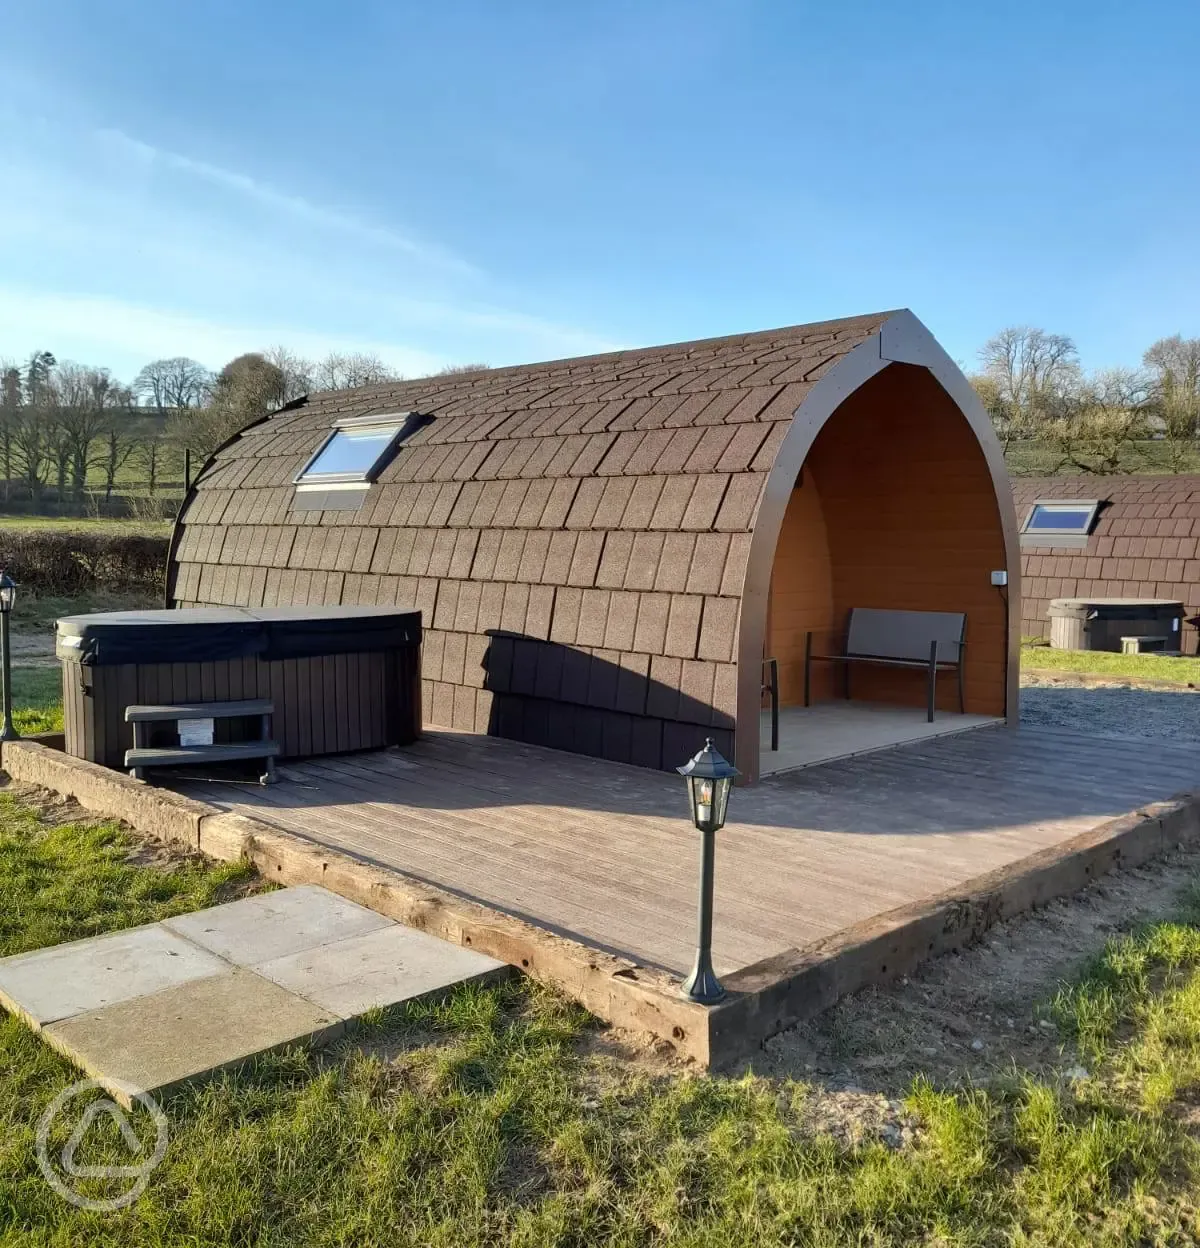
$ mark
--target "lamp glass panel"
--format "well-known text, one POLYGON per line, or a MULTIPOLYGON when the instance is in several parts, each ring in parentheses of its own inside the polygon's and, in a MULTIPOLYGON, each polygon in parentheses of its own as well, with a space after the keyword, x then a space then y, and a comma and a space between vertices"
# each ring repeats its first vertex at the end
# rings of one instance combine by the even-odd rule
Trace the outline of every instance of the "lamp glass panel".
POLYGON ((731 778, 723 778, 716 781, 716 814, 715 827, 718 829, 724 826, 728 801, 732 782, 731 778))

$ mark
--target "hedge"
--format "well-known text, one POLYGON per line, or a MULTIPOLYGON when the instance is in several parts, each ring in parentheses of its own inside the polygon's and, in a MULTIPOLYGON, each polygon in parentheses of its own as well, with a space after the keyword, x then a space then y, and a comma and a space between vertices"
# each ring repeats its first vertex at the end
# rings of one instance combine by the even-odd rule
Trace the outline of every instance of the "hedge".
POLYGON ((169 540, 166 536, 130 535, 51 529, 12 530, 0 530, 0 565, 19 585, 44 595, 75 596, 96 592, 162 594, 164 586, 169 540))

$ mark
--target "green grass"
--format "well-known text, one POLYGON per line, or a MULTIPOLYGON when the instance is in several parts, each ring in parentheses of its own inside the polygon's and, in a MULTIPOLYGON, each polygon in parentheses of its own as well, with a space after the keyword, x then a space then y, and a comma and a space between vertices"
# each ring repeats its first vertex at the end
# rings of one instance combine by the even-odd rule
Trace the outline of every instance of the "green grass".
MULTIPOLYGON (((850 1147, 801 1127, 806 1086, 791 1081, 622 1075, 584 1055, 577 1042, 591 1025, 584 1013, 547 991, 521 984, 458 991, 447 1003, 376 1012, 352 1044, 320 1055, 296 1051, 167 1100, 168 1151, 144 1195, 130 1208, 111 1214, 79 1211, 52 1193, 33 1161, 35 1125, 48 1102, 77 1076, 16 1019, 0 1018, 0 1243, 37 1246, 390 1245, 588 1245, 738 1245, 1194 1245, 1199 1148, 1180 1116, 1200 1088, 1200 909, 1193 894, 1177 917, 1113 941, 1048 1008, 1084 1048, 1094 1076, 1076 1084, 1035 1080, 1019 1072, 996 1090, 912 1088, 908 1107, 922 1124, 917 1144, 899 1152, 872 1142, 850 1147)), ((10 798, 0 800, 0 954, 144 921, 212 899, 238 871, 187 866, 168 874, 127 862, 128 845, 116 827, 44 827, 10 798)), ((88 1162, 123 1160, 112 1133, 89 1141, 88 1162)))
POLYGON ((47 732, 59 732, 63 731, 62 677, 59 667, 34 667, 18 666, 13 668, 13 719, 18 732, 24 735, 47 732))
POLYGON ((10 623, 15 636, 28 635, 41 631, 47 633, 52 641, 55 621, 63 616, 103 611, 131 610, 163 606, 161 597, 144 594, 109 594, 95 593, 77 597, 64 597, 28 591, 19 592, 10 623))
POLYGON ((0 512, 0 535, 6 530, 36 530, 40 529, 97 532, 124 534, 141 534, 156 536, 169 534, 173 526, 171 520, 153 521, 128 518, 59 517, 39 515, 7 514, 0 512))
MULTIPOLYGON (((15 640, 41 635, 47 657, 53 654, 54 621, 62 616, 96 611, 125 610, 161 604, 142 595, 92 595, 82 598, 65 598, 27 593, 18 596, 11 622, 12 634, 15 640)), ((57 664, 35 667, 23 662, 19 652, 12 670, 13 684, 14 723, 21 734, 62 731, 63 724, 61 667, 57 664)))
POLYGON ((1023 646, 1021 653, 1022 668, 1052 670, 1090 675, 1132 678, 1140 680, 1161 681, 1183 685, 1200 683, 1200 658, 1175 658, 1152 654, 1130 655, 1097 651, 1074 651, 1053 649, 1047 646, 1023 646))
POLYGON ((0 957, 183 913, 214 903, 231 885, 251 879, 252 870, 243 864, 212 866, 197 858, 179 860, 171 871, 146 868, 127 861, 134 844, 116 823, 50 825, 40 821, 32 810, 9 794, 0 793, 0 877, 6 884, 0 891, 0 957))

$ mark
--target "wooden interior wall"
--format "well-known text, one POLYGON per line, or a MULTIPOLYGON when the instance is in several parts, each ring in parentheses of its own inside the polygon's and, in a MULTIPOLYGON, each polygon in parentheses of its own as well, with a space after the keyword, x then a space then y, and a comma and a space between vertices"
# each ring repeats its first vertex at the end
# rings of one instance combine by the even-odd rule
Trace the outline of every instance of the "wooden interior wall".
MULTIPOLYGON (((827 636, 834 626, 831 567, 825 522, 818 485, 812 471, 804 471, 789 500, 777 544, 770 594, 767 655, 778 659, 781 705, 800 705, 803 701, 803 664, 806 633, 810 630, 827 636)), ((833 687, 827 665, 819 665, 814 673, 813 695, 816 700, 830 696, 833 687)))
MULTIPOLYGON (((824 627, 819 588, 801 589, 800 577, 807 572, 824 585, 821 549, 828 550, 831 623, 840 629, 851 606, 967 612, 966 711, 999 715, 1005 713, 1006 609, 999 590, 991 585, 989 571, 1006 567, 999 509, 983 453, 960 410, 925 369, 895 363, 850 397, 820 432, 805 464, 802 488, 794 493, 781 536, 773 581, 772 643, 803 654, 803 631, 810 621, 824 627), (797 532, 807 518, 809 535, 797 532), (790 616, 778 608, 790 603, 790 616)), ((924 690, 922 673, 863 667, 854 669, 855 698, 922 705, 924 690)), ((940 679, 938 706, 957 710, 957 688, 952 675, 940 679)), ((789 660, 789 693, 795 690, 795 665, 789 660)))

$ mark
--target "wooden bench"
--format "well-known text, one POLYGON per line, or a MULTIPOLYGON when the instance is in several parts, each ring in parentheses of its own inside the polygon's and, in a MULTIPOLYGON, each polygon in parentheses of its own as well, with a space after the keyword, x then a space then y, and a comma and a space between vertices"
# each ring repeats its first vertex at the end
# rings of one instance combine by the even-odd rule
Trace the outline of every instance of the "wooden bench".
POLYGON ((927 720, 934 722, 936 681, 939 671, 957 671, 959 710, 964 712, 963 659, 966 613, 936 612, 866 608, 851 608, 844 646, 839 654, 817 654, 812 649, 814 632, 806 633, 804 681, 804 706, 810 705, 811 685, 811 665, 813 661, 840 663, 844 668, 844 695, 850 698, 850 669, 853 664, 862 663, 902 668, 924 669, 927 673, 927 720))
POLYGON ((275 781, 275 758, 281 750, 278 743, 271 739, 271 724, 274 707, 269 699, 250 700, 185 704, 131 705, 125 708, 125 720, 133 725, 134 748, 126 750, 124 761, 134 779, 145 780, 144 770, 149 767, 191 765, 261 758, 266 765, 259 783, 269 784, 275 781), (146 742, 146 725, 171 721, 231 718, 257 718, 260 725, 260 738, 251 741, 218 744, 151 746, 146 742))

